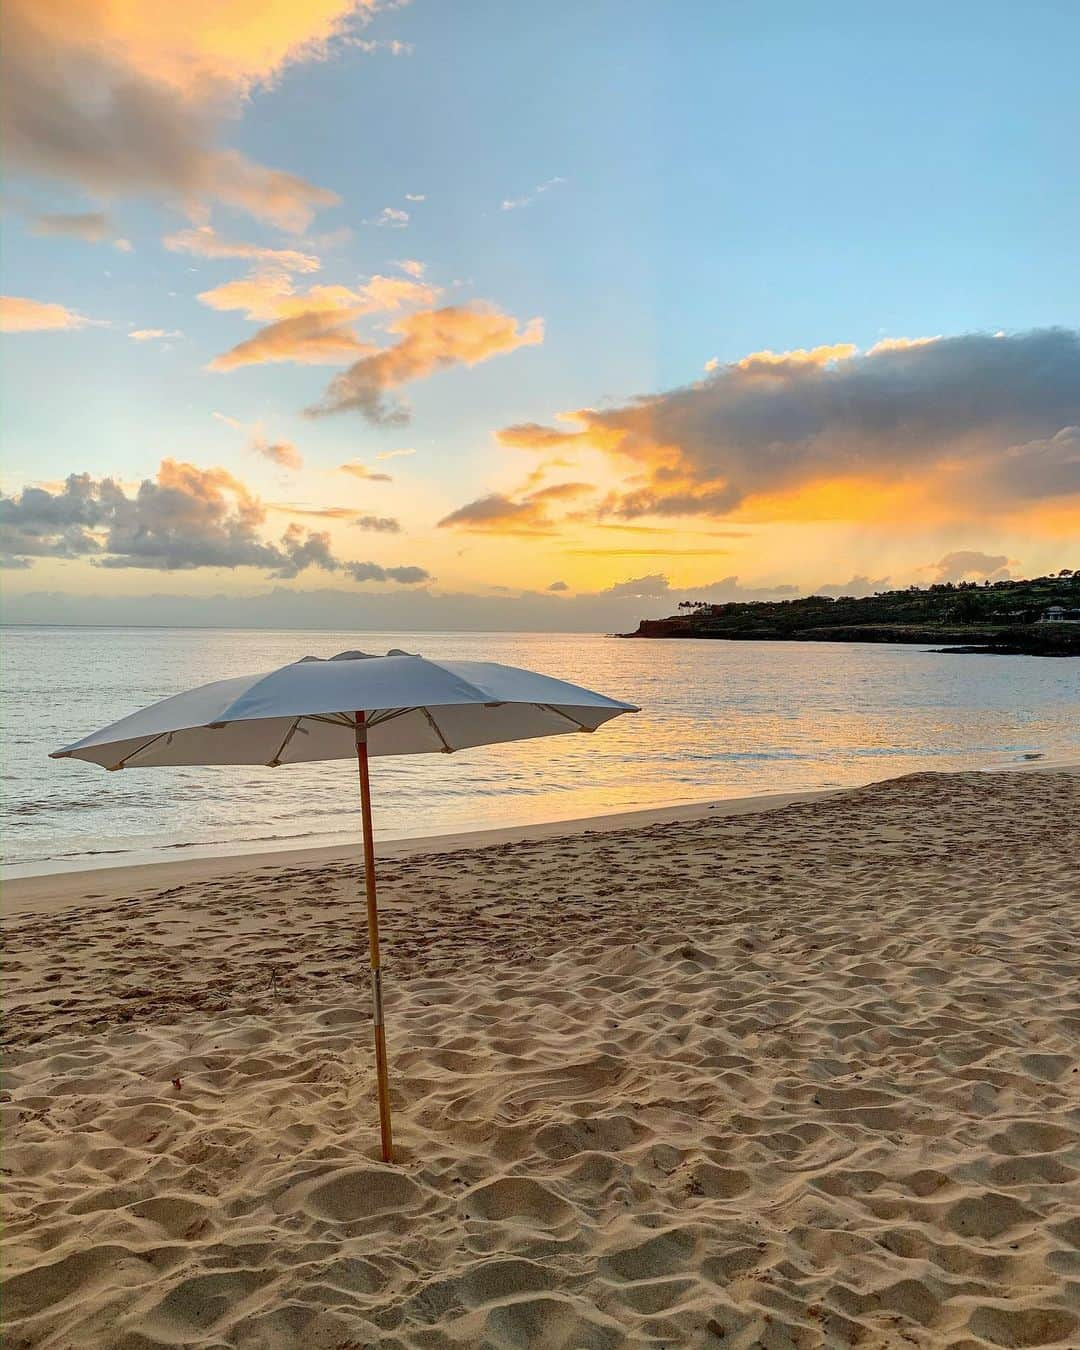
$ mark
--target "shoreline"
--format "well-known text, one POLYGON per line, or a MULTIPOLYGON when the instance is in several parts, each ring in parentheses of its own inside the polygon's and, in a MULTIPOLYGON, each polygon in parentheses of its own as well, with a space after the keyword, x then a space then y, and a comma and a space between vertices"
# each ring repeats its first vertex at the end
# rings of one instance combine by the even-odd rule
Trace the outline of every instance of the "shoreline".
MULTIPOLYGON (((125 897, 137 891, 162 889, 262 872, 276 874, 362 861, 359 831, 354 842, 195 856, 86 867, 77 863, 59 869, 2 877, 0 915, 5 920, 52 914, 75 904, 125 897)), ((819 801, 897 780, 895 776, 861 784, 676 803, 511 826, 449 831, 430 835, 376 839, 376 860, 385 861, 519 843, 646 828, 655 825, 770 812, 787 806, 819 801)), ((987 766, 963 771, 990 774, 1038 772, 1080 774, 1079 762, 1038 759, 1023 763, 987 766)), ((957 772, 920 769, 919 773, 957 772)))
MULTIPOLYGON (((124 895, 134 890, 159 889, 262 871, 279 872, 363 861, 359 830, 355 842, 347 843, 89 867, 78 867, 3 879, 3 918, 45 915, 72 904, 124 895)), ((375 840, 376 857, 379 861, 581 835, 647 827, 651 825, 764 812, 853 790, 845 787, 774 793, 673 804, 520 825, 375 840)))

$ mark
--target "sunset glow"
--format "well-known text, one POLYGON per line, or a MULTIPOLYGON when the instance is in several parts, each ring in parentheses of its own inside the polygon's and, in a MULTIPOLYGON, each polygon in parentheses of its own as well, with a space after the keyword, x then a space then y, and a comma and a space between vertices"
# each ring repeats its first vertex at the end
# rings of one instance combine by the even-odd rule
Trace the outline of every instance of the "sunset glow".
MULTIPOLYGON (((10 617, 44 622, 91 602, 95 620, 145 622, 181 596, 228 610, 245 597, 309 593, 364 622, 432 613, 444 595, 479 625, 515 626, 515 596, 528 598, 531 622, 555 629, 622 617, 603 597, 639 576, 662 575, 669 589, 647 612, 711 587, 714 593, 920 583, 948 553, 1007 558, 1010 576, 1061 566, 1080 533, 1080 378, 1076 269, 1055 265, 1053 247, 949 289, 971 252, 1058 175, 1058 129, 1048 118, 1062 47, 1045 32, 1023 123, 985 103, 965 122, 966 92, 947 65, 898 55, 884 77, 874 135, 854 130, 817 185, 778 148, 795 125, 824 135, 836 117, 857 118, 866 96, 828 34, 696 6, 679 33, 642 8, 639 26, 613 6, 596 6, 582 25, 621 54, 599 82, 579 79, 584 57, 549 30, 502 16, 481 28, 427 5, 335 0, 314 4, 14 4, 6 9, 5 88, 9 182, 2 322, 7 338, 3 546, 10 617), (947 225, 916 209, 900 221, 866 208, 869 156, 891 163, 890 189, 924 206, 964 178, 947 225), (777 44, 761 90, 742 85, 739 52, 766 39, 777 44), (994 217, 982 210, 988 179, 969 153, 973 138, 1000 146, 994 217), (561 76, 534 104, 516 98, 519 76, 538 58, 561 76), (730 120, 726 84, 743 89, 738 143, 702 141, 705 126, 730 120), (917 86, 938 101, 933 121, 910 107, 917 86), (806 72, 822 62, 834 75, 826 99, 806 72), (675 71, 685 95, 670 101, 659 91, 675 71), (940 160, 900 153, 909 144, 938 147, 940 160), (802 185, 789 211, 784 174, 802 185)), ((985 60, 1006 62, 1014 38, 1005 12, 984 28, 985 60)), ((848 40, 874 52, 888 25, 864 16, 848 40)), ((1074 203, 1054 216, 1061 239, 1080 237, 1074 203)))

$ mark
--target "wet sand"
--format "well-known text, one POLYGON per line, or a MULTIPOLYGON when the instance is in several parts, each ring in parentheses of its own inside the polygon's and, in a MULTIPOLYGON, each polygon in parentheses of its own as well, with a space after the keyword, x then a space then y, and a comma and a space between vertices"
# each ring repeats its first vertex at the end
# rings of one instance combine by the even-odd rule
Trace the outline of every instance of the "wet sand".
POLYGON ((360 864, 353 858, 244 862, 48 879, 9 886, 4 975, 5 1346, 9 1347, 560 1347, 1074 1346, 1080 1343, 1080 1156, 1079 777, 1062 772, 920 775, 780 806, 575 829, 387 855, 379 862, 391 1081, 400 1166, 378 1162, 360 864))

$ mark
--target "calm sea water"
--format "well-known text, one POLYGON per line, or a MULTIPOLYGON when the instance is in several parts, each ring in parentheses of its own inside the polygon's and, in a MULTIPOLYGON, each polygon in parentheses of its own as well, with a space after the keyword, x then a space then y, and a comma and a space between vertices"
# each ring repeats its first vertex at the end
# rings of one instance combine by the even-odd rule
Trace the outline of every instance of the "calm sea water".
POLYGON ((239 768, 157 769, 110 774, 76 761, 50 761, 48 752, 140 707, 199 683, 273 668, 307 654, 329 656, 351 647, 379 653, 396 646, 432 657, 486 659, 530 667, 641 705, 644 711, 617 719, 590 738, 574 735, 443 755, 374 761, 375 831, 388 838, 556 819, 684 801, 863 783, 905 772, 1005 765, 1040 755, 1059 760, 1080 759, 1080 663, 1036 658, 943 655, 908 646, 627 641, 588 635, 250 631, 44 628, 5 628, 2 711, 5 861, 21 871, 175 857, 179 850, 225 852, 342 842, 357 837, 357 771, 349 761, 272 769, 239 768))

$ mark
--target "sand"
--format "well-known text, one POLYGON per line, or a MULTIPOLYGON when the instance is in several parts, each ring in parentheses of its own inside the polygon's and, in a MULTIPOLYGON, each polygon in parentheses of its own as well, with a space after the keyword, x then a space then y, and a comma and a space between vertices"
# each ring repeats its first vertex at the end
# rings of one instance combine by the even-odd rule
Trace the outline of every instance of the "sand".
POLYGON ((344 861, 171 876, 168 885, 133 890, 118 873, 42 910, 42 896, 6 922, 4 1347, 539 1347, 1080 1346, 1080 954, 1077 947, 1080 777, 1039 773, 919 775, 752 814, 699 813, 691 818, 388 858, 381 864, 387 1009, 399 1167, 378 1162, 358 864, 344 861))

